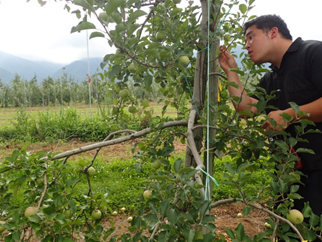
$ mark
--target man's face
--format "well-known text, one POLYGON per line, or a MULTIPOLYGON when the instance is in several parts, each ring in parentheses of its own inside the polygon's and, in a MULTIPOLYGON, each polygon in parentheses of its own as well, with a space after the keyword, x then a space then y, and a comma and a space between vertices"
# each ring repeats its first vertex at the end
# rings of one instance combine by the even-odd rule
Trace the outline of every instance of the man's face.
POLYGON ((252 25, 246 30, 245 35, 245 47, 250 57, 255 64, 260 64, 268 61, 270 45, 271 44, 269 36, 269 33, 262 32, 264 31, 262 30, 257 28, 256 25, 252 25))

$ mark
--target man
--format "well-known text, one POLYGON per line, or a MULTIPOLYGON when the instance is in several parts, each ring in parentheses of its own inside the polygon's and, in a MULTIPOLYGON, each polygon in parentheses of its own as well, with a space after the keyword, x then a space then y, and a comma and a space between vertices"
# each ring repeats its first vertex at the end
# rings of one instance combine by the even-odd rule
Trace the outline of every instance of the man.
MULTIPOLYGON (((286 113, 290 115, 295 119, 296 115, 293 109, 290 107, 289 102, 293 102, 297 104, 301 110, 308 114, 306 118, 314 122, 316 126, 311 128, 322 130, 322 42, 316 41, 304 41, 300 38, 296 39, 294 42, 285 22, 279 16, 273 15, 265 15, 251 20, 245 24, 244 28, 245 42, 245 47, 250 57, 255 64, 270 63, 272 71, 265 74, 260 81, 259 86, 265 89, 268 94, 275 90, 276 91, 276 98, 268 101, 268 105, 274 106, 278 109, 272 110, 266 110, 268 115, 271 119, 275 120, 278 125, 274 126, 267 119, 263 126, 267 132, 270 130, 284 130, 295 136, 294 126, 290 123, 286 123, 280 113, 286 113)), ((314 134, 306 134, 302 138, 307 139, 310 143, 302 142, 298 143, 296 148, 302 147, 313 150, 315 154, 309 154, 299 153, 303 167, 301 171, 304 173, 302 180, 305 186, 301 186, 299 192, 303 198, 295 201, 295 208, 302 210, 304 203, 308 201, 314 213, 318 215, 322 215, 322 134, 314 134)), ((220 46, 220 52, 221 56, 219 62, 229 81, 237 83, 239 87, 238 89, 230 85, 229 90, 230 96, 242 97, 241 101, 238 105, 234 104, 238 111, 248 109, 255 114, 259 112, 253 104, 257 103, 256 99, 247 95, 242 86, 237 73, 229 70, 237 67, 235 59, 224 46, 220 46)))

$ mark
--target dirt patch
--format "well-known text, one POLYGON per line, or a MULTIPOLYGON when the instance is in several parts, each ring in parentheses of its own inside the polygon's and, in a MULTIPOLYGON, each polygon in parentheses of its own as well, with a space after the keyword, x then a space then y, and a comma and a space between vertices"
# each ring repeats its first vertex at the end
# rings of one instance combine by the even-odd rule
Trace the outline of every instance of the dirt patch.
MULTIPOLYGON (((261 232, 265 231, 265 219, 268 218, 267 214, 261 211, 254 210, 248 215, 244 217, 240 218, 236 215, 242 212, 243 208, 243 204, 231 203, 232 204, 222 205, 211 210, 211 214, 216 216, 216 219, 214 223, 217 228, 218 234, 226 235, 225 228, 230 228, 228 229, 234 230, 240 223, 244 226, 246 234, 252 238, 257 234, 261 232)), ((116 230, 114 234, 121 235, 129 232, 127 228, 131 225, 127 220, 130 215, 117 215, 114 219, 114 226, 116 230)), ((225 241, 231 241, 231 239, 226 236, 227 240, 225 241)), ((107 227, 110 223, 106 223, 107 227)))

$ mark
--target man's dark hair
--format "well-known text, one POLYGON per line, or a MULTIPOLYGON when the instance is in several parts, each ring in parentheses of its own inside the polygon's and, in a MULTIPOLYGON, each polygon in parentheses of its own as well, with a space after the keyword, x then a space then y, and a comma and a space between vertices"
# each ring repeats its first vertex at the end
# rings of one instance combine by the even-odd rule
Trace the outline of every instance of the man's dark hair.
POLYGON ((266 33, 268 33, 273 27, 277 27, 279 31, 283 38, 292 40, 292 37, 286 23, 284 21, 280 16, 274 15, 263 15, 249 21, 244 24, 244 36, 245 34, 247 29, 255 24, 257 28, 262 30, 266 33))

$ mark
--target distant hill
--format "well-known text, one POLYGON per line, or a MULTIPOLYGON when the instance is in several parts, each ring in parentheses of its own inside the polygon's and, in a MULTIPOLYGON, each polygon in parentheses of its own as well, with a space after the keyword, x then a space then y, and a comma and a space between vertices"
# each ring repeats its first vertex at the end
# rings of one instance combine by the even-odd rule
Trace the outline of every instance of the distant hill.
MULTIPOLYGON (((76 81, 80 82, 86 79, 86 75, 88 72, 88 66, 87 59, 76 61, 67 65, 60 64, 48 62, 34 61, 28 60, 17 56, 2 52, 0 52, 0 78, 2 82, 9 83, 14 77, 17 73, 22 79, 30 80, 37 75, 37 79, 40 83, 44 79, 48 77, 57 78, 62 75, 63 67, 66 74, 70 76, 76 81)), ((103 60, 100 58, 90 58, 89 61, 90 73, 93 74, 100 70, 100 62, 103 60)))
MULTIPOLYGON (((88 69, 88 64, 87 59, 82 59, 84 60, 80 60, 70 63, 72 64, 66 65, 64 66, 64 72, 68 74, 70 76, 74 77, 75 80, 83 81, 86 77, 87 79, 88 69)), ((100 64, 102 60, 101 58, 90 58, 89 60, 90 74, 96 73, 100 71, 101 70, 100 65, 100 64)), ((53 78, 57 78, 57 77, 61 76, 63 69, 62 70, 63 67, 62 67, 52 75, 53 78)))

